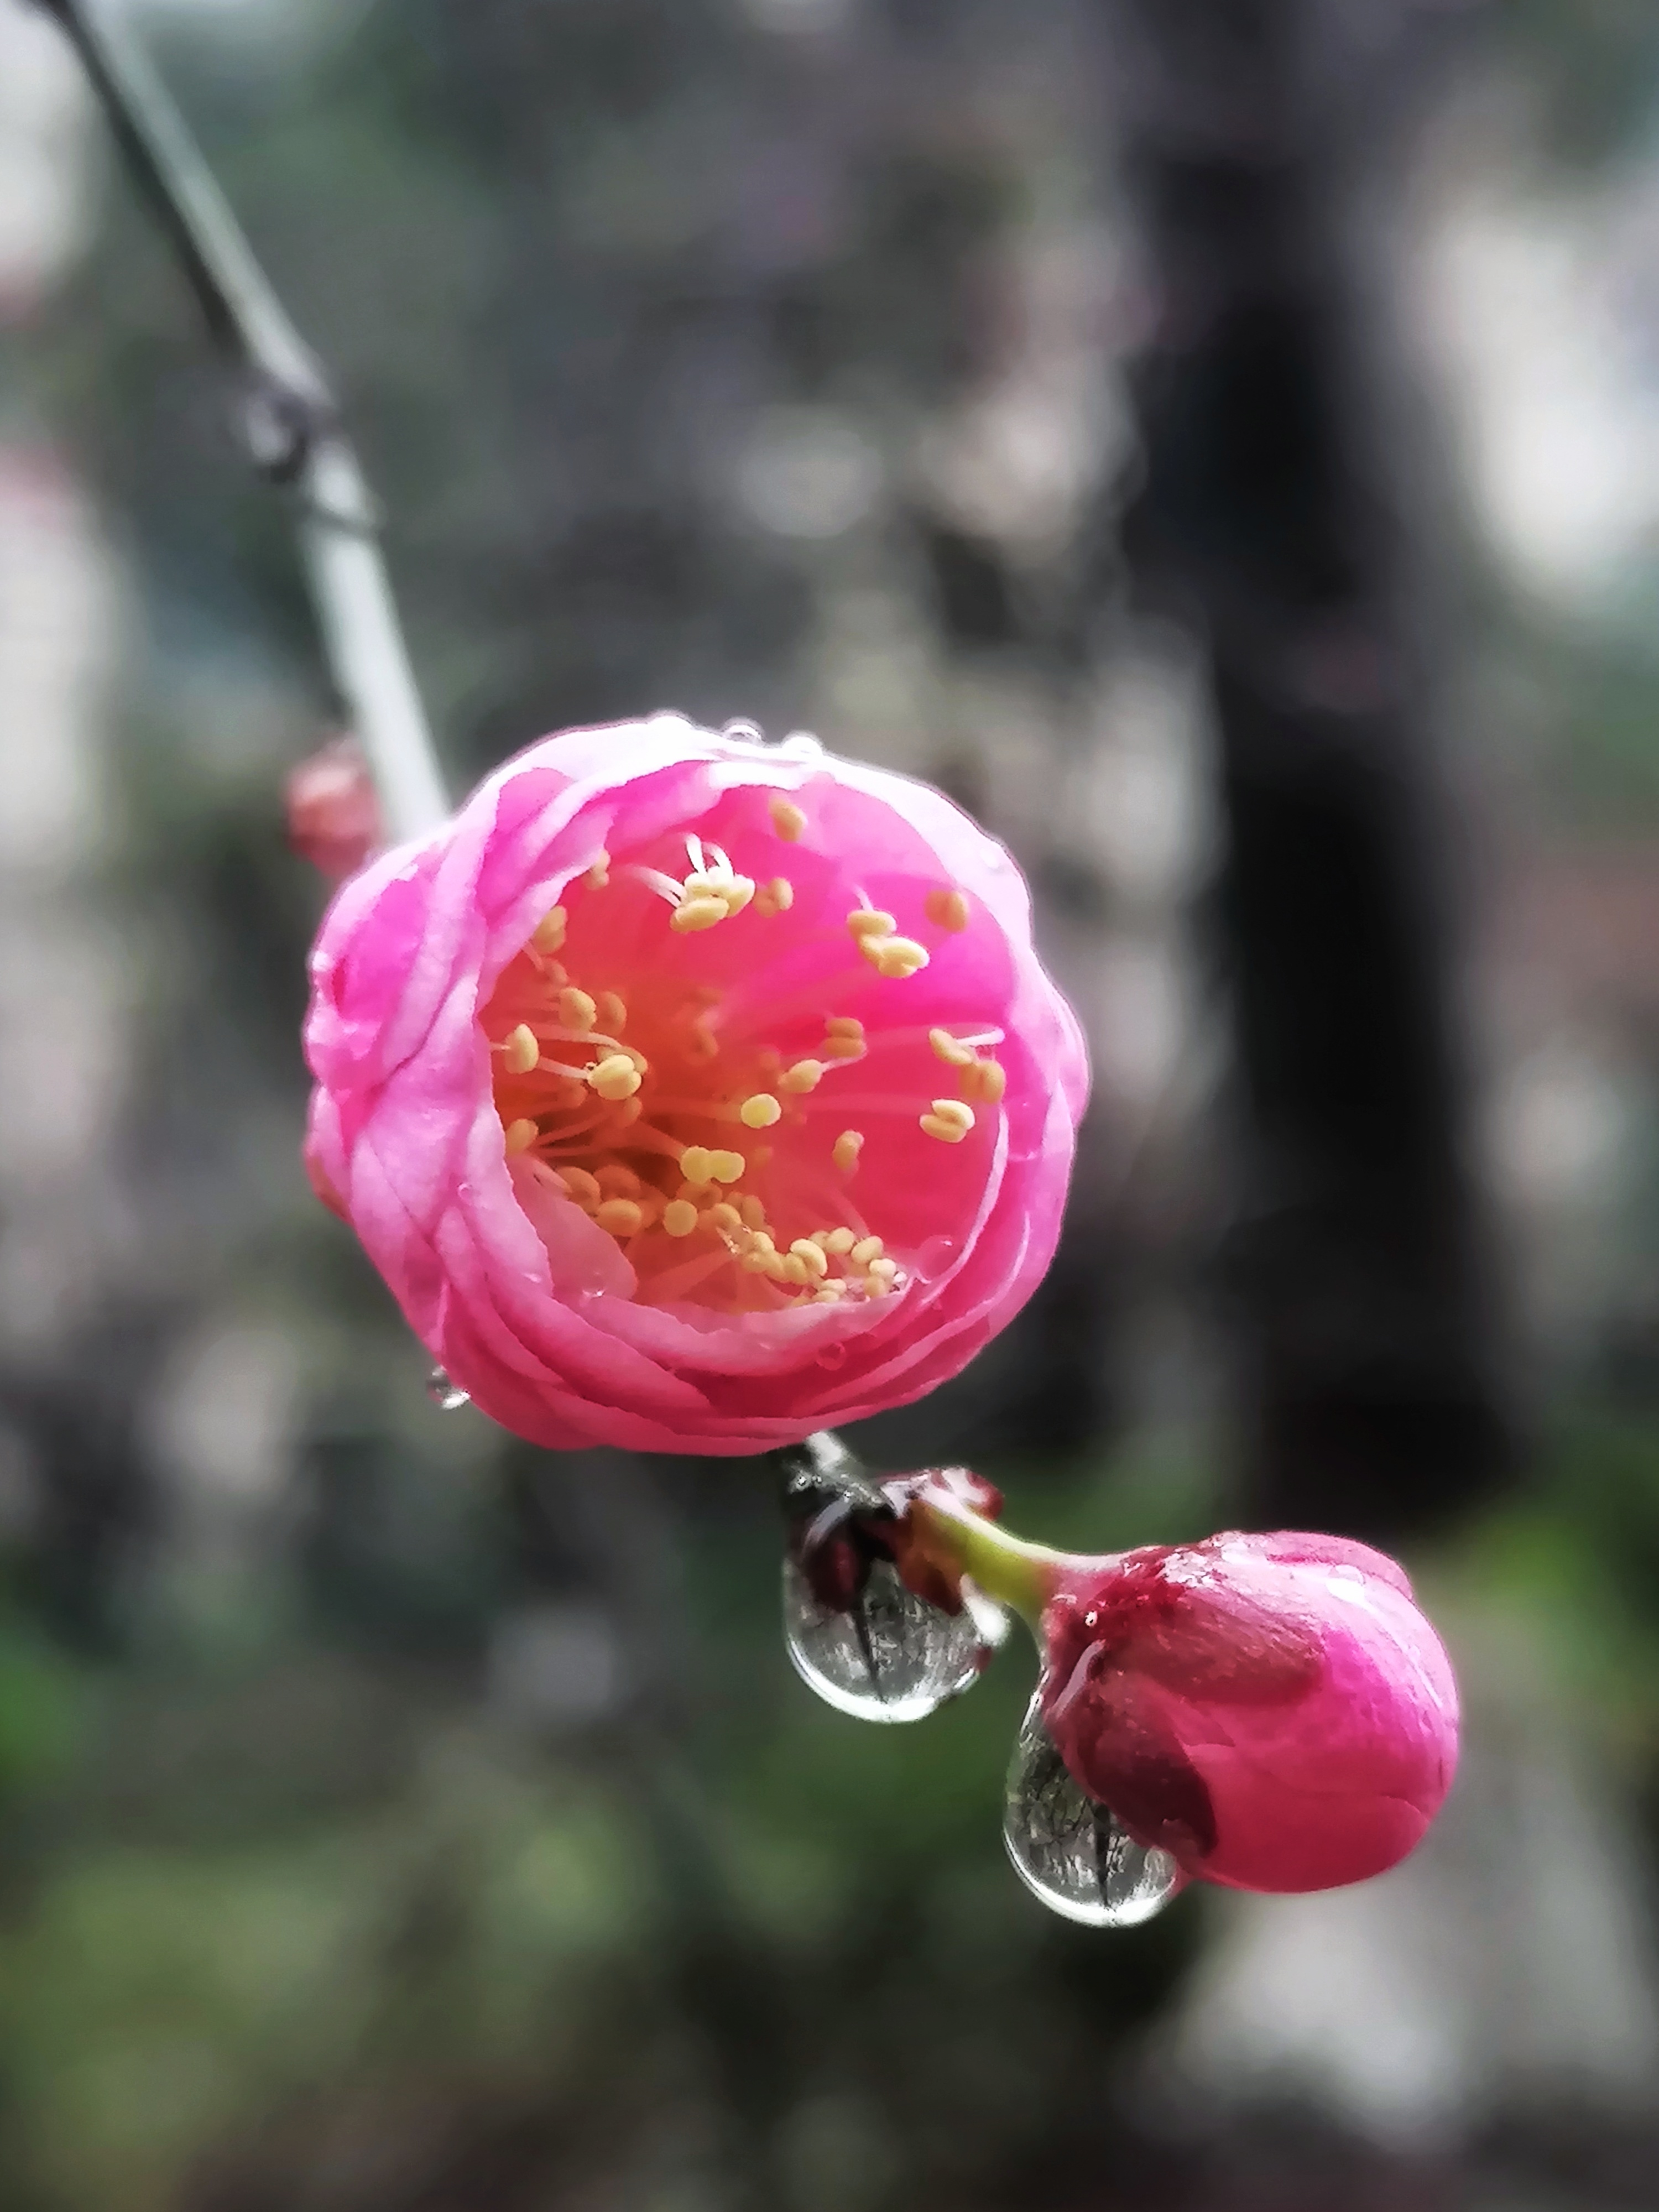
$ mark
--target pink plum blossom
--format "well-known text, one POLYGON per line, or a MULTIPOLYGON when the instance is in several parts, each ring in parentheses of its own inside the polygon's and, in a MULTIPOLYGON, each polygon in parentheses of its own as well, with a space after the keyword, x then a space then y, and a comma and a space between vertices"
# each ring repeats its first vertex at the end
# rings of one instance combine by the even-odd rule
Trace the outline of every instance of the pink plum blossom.
POLYGON ((1328 1535, 1227 1534, 1188 1547, 1151 1547, 1110 1559, 1068 1561, 1058 1569, 1041 1622, 1046 1657, 1040 1693, 1044 1720, 1073 1777, 1143 1844, 1164 1847, 1188 1875, 1243 1889, 1277 1893, 1316 1890, 1363 1880, 1390 1868, 1419 1843, 1449 1787, 1457 1761, 1458 1698, 1449 1659, 1397 1564, 1366 1546, 1328 1535))
POLYGON ((1028 1299, 1054 1252, 1088 1074, 1078 1024, 1033 952, 1027 890, 1006 851, 936 790, 792 738, 777 746, 666 715, 544 738, 487 779, 441 830, 375 858, 337 894, 314 948, 305 1046, 315 1080, 307 1154, 316 1187, 347 1217, 430 1354, 486 1413, 537 1443, 707 1453, 759 1451, 918 1397, 958 1370, 1028 1299))

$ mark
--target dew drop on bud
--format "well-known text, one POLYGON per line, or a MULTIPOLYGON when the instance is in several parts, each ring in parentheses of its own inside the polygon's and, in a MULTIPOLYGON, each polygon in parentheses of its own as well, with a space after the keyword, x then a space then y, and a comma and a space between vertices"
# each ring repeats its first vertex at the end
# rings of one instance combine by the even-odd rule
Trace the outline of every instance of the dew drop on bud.
POLYGON ((1127 1928, 1151 1919, 1176 1894, 1185 1881, 1174 1857, 1164 1850, 1135 1844, 1109 1809, 1089 1797, 1072 1777, 1042 1721, 1039 1698, 1034 1697, 1021 1727, 1008 1773, 1003 1837, 1015 1869, 1030 1889, 1050 1910, 1068 1920, 1096 1927, 1127 1928))
POLYGON ((784 1627, 788 1654, 801 1677, 821 1698, 841 1711, 872 1723, 897 1723, 922 1719, 974 1684, 1007 1631, 1007 1615, 977 1592, 965 1590, 963 1609, 953 1616, 908 1589, 890 1561, 872 1561, 845 1610, 821 1603, 796 1560, 787 1557, 783 1570, 784 1627))
POLYGON ((442 1366, 434 1366, 428 1374, 426 1387, 428 1396, 440 1409, 447 1412, 459 1409, 471 1402, 469 1394, 454 1384, 442 1366))

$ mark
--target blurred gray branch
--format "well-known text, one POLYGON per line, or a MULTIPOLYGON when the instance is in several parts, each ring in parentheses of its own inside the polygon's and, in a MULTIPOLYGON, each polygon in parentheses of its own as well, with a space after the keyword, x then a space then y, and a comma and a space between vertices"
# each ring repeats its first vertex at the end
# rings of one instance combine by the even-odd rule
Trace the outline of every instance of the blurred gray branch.
POLYGON ((177 107, 141 48, 103 8, 86 0, 38 0, 70 38, 106 112, 124 156, 165 230, 217 346, 232 366, 240 387, 240 429, 250 457, 261 476, 295 494, 301 553, 333 680, 369 762, 390 840, 396 842, 433 827, 448 811, 443 783, 378 544, 379 513, 325 375, 276 297, 177 107))

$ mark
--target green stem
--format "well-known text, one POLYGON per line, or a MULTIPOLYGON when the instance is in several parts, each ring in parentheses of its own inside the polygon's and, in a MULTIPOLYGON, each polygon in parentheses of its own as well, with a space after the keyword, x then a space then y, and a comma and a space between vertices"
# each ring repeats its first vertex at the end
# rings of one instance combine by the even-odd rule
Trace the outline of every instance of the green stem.
POLYGON ((929 1552, 967 1574, 984 1594, 1020 1614, 1035 1632, 1060 1571, 1073 1563, 1072 1555, 1018 1537, 951 1499, 924 1493, 910 1505, 911 1518, 929 1552))

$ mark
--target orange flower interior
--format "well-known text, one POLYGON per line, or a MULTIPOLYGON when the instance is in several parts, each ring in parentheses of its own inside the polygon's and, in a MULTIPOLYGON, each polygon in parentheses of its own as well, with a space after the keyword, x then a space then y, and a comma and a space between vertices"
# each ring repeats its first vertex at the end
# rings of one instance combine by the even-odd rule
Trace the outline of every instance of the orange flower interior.
MULTIPOLYGON (((644 1303, 690 1302, 727 1314, 884 1298, 904 1287, 909 1270, 860 1206, 860 1179, 897 1117, 927 1139, 951 1203, 969 1208, 984 1175, 981 1151, 1005 1091, 1004 1070, 988 1051, 1001 1034, 981 1024, 903 1027, 902 1006, 874 1036, 857 1014, 833 1011, 836 991, 868 1007, 872 982, 903 988, 930 963, 929 948, 863 897, 806 935, 789 875, 760 882, 738 872, 723 848, 685 837, 686 873, 605 857, 570 884, 501 975, 483 1017, 507 1154, 550 1180, 628 1255, 644 1303), (777 989, 761 989, 769 963, 777 963, 777 989)), ((916 925, 941 943, 969 927, 968 900, 954 885, 929 890, 916 925)), ((771 797, 769 842, 793 843, 806 819, 793 799, 771 797)))

